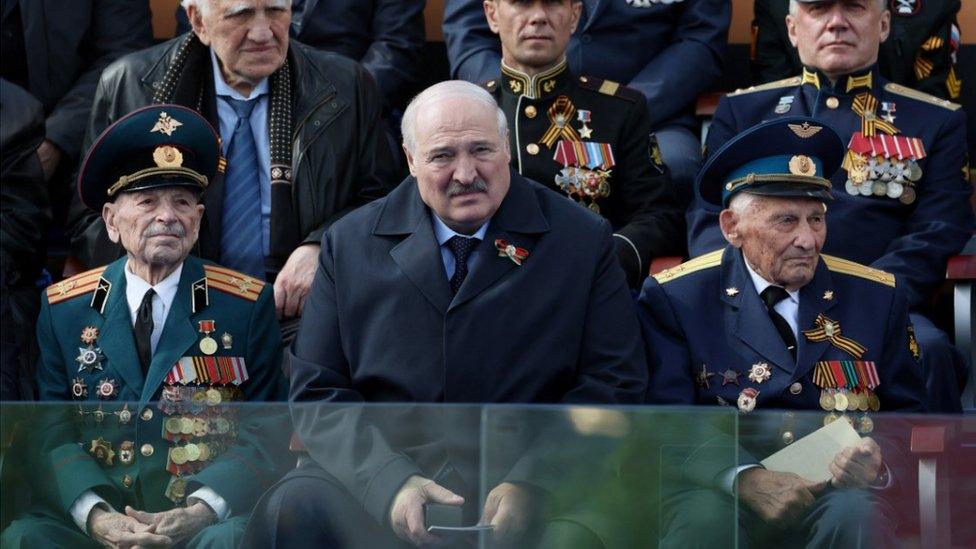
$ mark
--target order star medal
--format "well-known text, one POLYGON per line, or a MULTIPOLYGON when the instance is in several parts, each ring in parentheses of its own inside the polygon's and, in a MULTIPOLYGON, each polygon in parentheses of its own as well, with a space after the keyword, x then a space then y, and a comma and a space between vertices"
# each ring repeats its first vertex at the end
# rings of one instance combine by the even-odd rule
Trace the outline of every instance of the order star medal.
POLYGON ((78 347, 79 353, 75 360, 79 363, 78 372, 85 370, 90 373, 96 370, 103 370, 102 362, 105 358, 100 348, 89 345, 86 347, 78 347))
POLYGON ((209 336, 209 334, 215 331, 215 320, 202 320, 198 322, 200 332, 206 336, 202 338, 199 343, 199 347, 202 352, 207 355, 213 355, 218 349, 218 345, 215 339, 209 336))

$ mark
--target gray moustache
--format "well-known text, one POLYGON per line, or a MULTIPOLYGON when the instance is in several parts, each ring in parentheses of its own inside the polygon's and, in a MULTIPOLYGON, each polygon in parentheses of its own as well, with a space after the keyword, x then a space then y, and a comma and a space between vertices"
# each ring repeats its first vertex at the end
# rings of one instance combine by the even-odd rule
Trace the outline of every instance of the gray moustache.
POLYGON ((185 237, 185 227, 180 223, 174 223, 169 225, 155 224, 151 225, 144 231, 143 236, 148 237, 164 234, 172 234, 178 237, 185 237))
POLYGON ((448 187, 446 191, 447 196, 451 198, 468 194, 472 194, 481 192, 483 193, 488 191, 485 181, 479 179, 468 185, 461 184, 457 182, 452 182, 448 187))

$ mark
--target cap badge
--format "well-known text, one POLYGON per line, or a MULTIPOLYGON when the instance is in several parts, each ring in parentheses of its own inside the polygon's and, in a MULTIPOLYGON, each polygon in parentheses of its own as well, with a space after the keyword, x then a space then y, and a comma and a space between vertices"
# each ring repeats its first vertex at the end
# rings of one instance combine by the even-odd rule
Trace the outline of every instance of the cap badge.
POLYGON ((816 126, 812 125, 808 122, 804 122, 801 124, 788 124, 788 127, 799 137, 805 139, 813 136, 824 128, 821 126, 816 126))
POLYGON ((795 155, 790 159, 789 164, 790 173, 795 175, 808 176, 814 176, 816 173, 816 166, 809 156, 802 155, 795 155))
POLYGON ((158 167, 165 168, 182 167, 183 163, 183 157, 181 152, 175 147, 169 145, 157 146, 153 153, 153 159, 158 167))
POLYGON ((150 132, 160 132, 170 137, 178 127, 183 125, 182 123, 168 115, 166 112, 161 112, 159 118, 150 132))

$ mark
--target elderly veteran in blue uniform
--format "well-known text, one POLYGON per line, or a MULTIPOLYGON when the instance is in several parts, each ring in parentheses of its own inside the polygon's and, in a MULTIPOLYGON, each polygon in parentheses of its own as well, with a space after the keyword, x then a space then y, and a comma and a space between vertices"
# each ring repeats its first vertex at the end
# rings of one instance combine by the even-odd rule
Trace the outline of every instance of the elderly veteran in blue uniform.
MULTIPOLYGON (((792 0, 786 28, 804 66, 800 76, 732 93, 721 100, 707 138, 707 151, 714 151, 742 131, 762 121, 792 116, 810 116, 839 131, 847 150, 841 169, 831 177, 835 200, 830 210, 834 221, 824 251, 892 273, 907 296, 919 343, 931 411, 946 412, 961 410, 960 391, 967 375, 966 360, 927 316, 931 297, 944 281, 947 259, 960 251, 971 236, 975 223, 969 199, 973 188, 966 178, 966 122, 959 105, 887 81, 879 75, 877 60, 880 44, 889 36, 891 16, 884 0, 792 0)), ((689 249, 693 257, 712 250, 724 243, 718 221, 719 209, 699 198, 688 211, 689 249)))
MULTIPOLYGON (((438 540, 424 528, 423 505, 428 502, 460 507, 469 525, 479 520, 479 408, 437 408, 423 403, 637 403, 643 399, 647 375, 636 316, 623 273, 615 256, 609 222, 511 171, 506 119, 489 92, 471 83, 450 80, 428 88, 409 104, 403 120, 404 147, 412 174, 387 196, 350 214, 331 227, 323 240, 320 264, 299 333, 290 350, 292 415, 310 458, 263 498, 248 529, 248 546, 373 546, 424 545, 438 540), (362 403, 421 403, 413 406, 361 408, 362 403), (354 403, 355 409, 319 407, 315 403, 354 403)), ((515 466, 491 489, 480 520, 494 526, 495 541, 517 542, 530 520, 532 468, 515 466)))
POLYGON ((902 484, 901 451, 884 436, 871 437, 876 421, 886 436, 888 426, 875 412, 922 412, 923 384, 910 348, 915 345, 904 296, 896 289, 893 275, 819 252, 827 236, 828 202, 831 198, 829 175, 839 167, 844 150, 837 133, 813 119, 796 117, 768 122, 747 130, 715 152, 698 177, 699 198, 722 208, 719 221, 728 245, 647 279, 639 303, 651 374, 649 402, 736 407, 743 414, 763 410, 785 410, 789 412, 741 417, 739 423, 740 467, 730 469, 691 458, 685 472, 703 487, 677 494, 667 505, 677 508, 687 505, 716 509, 716 513, 669 513, 664 545, 678 544, 689 527, 699 536, 730 534, 706 529, 711 519, 728 525, 733 514, 732 488, 741 504, 740 539, 753 543, 798 542, 809 547, 875 545, 894 533, 887 504, 880 497, 902 484), (787 473, 765 470, 758 461, 822 426, 846 418, 865 438, 837 454, 830 466, 830 487, 787 473), (763 523, 789 529, 780 531, 759 527, 763 523), (822 414, 794 414, 803 410, 821 410, 822 414))
POLYGON ((49 410, 33 433, 39 458, 34 471, 42 498, 38 506, 4 531, 3 546, 59 547, 153 545, 234 546, 251 507, 276 467, 268 455, 268 418, 218 404, 240 400, 261 401, 282 398, 285 385, 279 368, 280 339, 270 287, 253 278, 188 255, 197 238, 203 207, 200 195, 218 170, 219 140, 213 128, 193 110, 174 105, 158 105, 137 110, 116 122, 99 137, 86 157, 78 182, 84 204, 101 213, 111 238, 126 249, 126 256, 107 266, 83 273, 47 288, 37 329, 41 355, 37 373, 41 400, 67 403, 49 410))

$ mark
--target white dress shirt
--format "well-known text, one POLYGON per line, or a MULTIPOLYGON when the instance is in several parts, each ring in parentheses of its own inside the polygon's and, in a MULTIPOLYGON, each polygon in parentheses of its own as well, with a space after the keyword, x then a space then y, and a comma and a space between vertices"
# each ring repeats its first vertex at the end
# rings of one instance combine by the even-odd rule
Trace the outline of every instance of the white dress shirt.
MULTIPOLYGON (((799 290, 790 291, 786 290, 790 298, 782 300, 774 306, 774 310, 782 316, 788 323, 794 335, 794 339, 798 337, 799 290)), ((744 261, 747 269, 751 277, 756 290, 759 295, 768 287, 774 284, 766 280, 753 270, 748 261, 744 261)))

